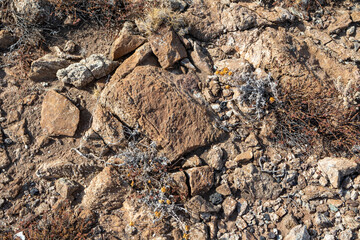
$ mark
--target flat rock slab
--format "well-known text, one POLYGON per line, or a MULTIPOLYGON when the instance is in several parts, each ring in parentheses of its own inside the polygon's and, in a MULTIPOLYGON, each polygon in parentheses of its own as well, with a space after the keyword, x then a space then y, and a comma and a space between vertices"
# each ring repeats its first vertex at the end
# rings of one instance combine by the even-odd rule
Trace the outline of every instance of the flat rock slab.
POLYGON ((203 194, 210 190, 214 183, 214 170, 208 166, 204 166, 202 167, 197 167, 187 170, 186 172, 189 176, 189 181, 191 189, 191 195, 194 196, 199 194, 203 194))
POLYGON ((41 119, 41 126, 45 132, 52 136, 74 136, 80 119, 80 112, 78 108, 73 104, 67 98, 56 92, 51 89, 45 96, 42 104, 41 119))
POLYGON ((157 67, 149 66, 140 66, 135 68, 133 72, 123 79, 119 79, 115 74, 103 91, 99 100, 102 105, 108 109, 127 125, 134 127, 138 124, 142 132, 155 141, 161 148, 166 157, 173 161, 182 155, 200 147, 208 145, 219 140, 222 136, 223 132, 215 127, 215 117, 212 112, 196 101, 187 93, 175 87, 176 78, 181 78, 182 76, 176 75, 157 67))
POLYGON ((318 162, 318 166, 319 170, 323 172, 327 177, 334 188, 339 188, 341 184, 341 180, 345 177, 353 173, 355 173, 358 169, 358 165, 355 161, 345 158, 336 158, 328 157, 323 159, 318 162))
POLYGON ((110 59, 112 60, 116 60, 125 55, 133 51, 144 43, 146 40, 145 38, 139 35, 134 35, 132 34, 128 31, 123 31, 120 35, 113 43, 110 50, 110 59))

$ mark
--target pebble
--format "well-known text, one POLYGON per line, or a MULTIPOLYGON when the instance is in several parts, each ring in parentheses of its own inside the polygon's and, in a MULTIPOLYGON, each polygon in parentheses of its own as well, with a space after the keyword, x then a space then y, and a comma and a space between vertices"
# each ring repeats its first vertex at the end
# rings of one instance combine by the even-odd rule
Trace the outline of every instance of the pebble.
POLYGON ((215 204, 213 205, 218 205, 222 203, 223 201, 223 196, 219 193, 215 192, 217 193, 212 193, 214 194, 210 195, 209 199, 211 203, 215 204))
POLYGON ((6 138, 4 141, 5 144, 9 145, 13 143, 13 142, 10 138, 6 138))
POLYGON ((273 232, 269 232, 268 237, 270 239, 275 239, 276 238, 276 234, 273 232))
POLYGON ((38 189, 36 188, 32 188, 30 191, 30 195, 33 196, 40 195, 40 193, 38 189))

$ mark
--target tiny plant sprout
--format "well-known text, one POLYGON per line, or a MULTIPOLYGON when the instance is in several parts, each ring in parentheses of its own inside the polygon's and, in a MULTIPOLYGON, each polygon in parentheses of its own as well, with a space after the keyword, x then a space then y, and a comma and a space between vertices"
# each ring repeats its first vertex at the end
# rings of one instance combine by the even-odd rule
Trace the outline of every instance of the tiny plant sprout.
POLYGON ((134 222, 132 221, 130 221, 129 226, 133 227, 134 226, 134 222))
POLYGON ((154 215, 155 215, 156 218, 160 218, 161 214, 159 211, 155 211, 154 215))
POLYGON ((151 180, 148 180, 148 184, 151 184, 151 180))
POLYGON ((190 226, 189 225, 185 225, 185 231, 189 231, 190 230, 190 226))
POLYGON ((134 185, 134 181, 132 179, 130 186, 133 187, 134 185))
POLYGON ((171 204, 171 200, 167 199, 166 202, 169 206, 171 204))
POLYGON ((225 89, 230 89, 230 87, 231 86, 227 85, 226 84, 225 89))
POLYGON ((189 238, 189 234, 184 233, 183 235, 183 239, 188 240, 189 238))
POLYGON ((274 97, 270 97, 269 100, 269 101, 271 104, 275 102, 275 98, 274 97))
POLYGON ((162 187, 161 190, 161 192, 165 193, 166 191, 166 187, 162 187))
POLYGON ((161 204, 165 203, 164 202, 164 200, 160 199, 159 202, 161 204))

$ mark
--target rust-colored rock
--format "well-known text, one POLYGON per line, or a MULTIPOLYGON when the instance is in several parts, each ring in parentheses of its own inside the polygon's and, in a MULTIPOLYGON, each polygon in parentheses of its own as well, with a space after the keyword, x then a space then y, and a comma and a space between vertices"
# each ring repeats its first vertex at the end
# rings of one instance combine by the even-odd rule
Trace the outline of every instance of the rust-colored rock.
POLYGON ((221 131, 214 127, 215 121, 214 115, 205 107, 192 98, 185 92, 176 88, 173 84, 179 76, 168 72, 160 68, 149 66, 142 66, 134 69, 134 71, 125 78, 120 80, 115 74, 103 91, 100 98, 100 103, 107 108, 122 121, 129 126, 134 127, 138 124, 141 130, 161 147, 164 154, 172 161, 184 154, 193 150, 199 147, 208 145, 220 139, 222 135, 221 131))
POLYGON ((73 104, 65 97, 52 90, 50 90, 45 96, 42 106, 41 117, 41 126, 45 132, 53 136, 61 136, 59 135, 68 136, 74 136, 80 119, 80 112, 78 108, 73 104))
POLYGON ((187 170, 186 172, 189 176, 189 179, 191 191, 191 195, 194 196, 199 194, 203 194, 210 190, 214 183, 214 172, 211 168, 207 166, 202 166, 204 167, 198 167, 187 170))
POLYGON ((159 32, 154 34, 149 37, 149 41, 152 49, 154 53, 157 57, 160 64, 164 69, 171 67, 174 63, 188 56, 185 48, 176 33, 172 29, 168 27, 169 28, 162 28, 159 32))
POLYGON ((143 37, 139 35, 132 35, 131 32, 127 31, 123 31, 120 35, 113 43, 110 50, 110 59, 112 60, 116 60, 125 55, 133 51, 144 43, 146 39, 143 37))

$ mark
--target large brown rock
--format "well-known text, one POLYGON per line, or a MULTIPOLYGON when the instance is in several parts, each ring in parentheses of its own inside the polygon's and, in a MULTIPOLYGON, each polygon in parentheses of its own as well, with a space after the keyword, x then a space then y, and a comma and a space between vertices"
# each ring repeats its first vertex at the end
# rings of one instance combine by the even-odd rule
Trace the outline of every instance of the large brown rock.
POLYGON ((95 177, 92 180, 89 185, 85 190, 85 194, 82 201, 82 206, 91 209, 95 209, 100 207, 103 209, 113 209, 121 207, 125 199, 126 194, 129 190, 127 185, 122 181, 121 181, 117 172, 113 167, 107 167, 95 177))
POLYGON ((220 139, 222 135, 222 131, 214 127, 215 121, 214 115, 204 106, 192 99, 188 93, 175 87, 173 83, 177 81, 180 76, 170 73, 160 68, 151 66, 141 66, 134 69, 134 71, 125 78, 121 79, 114 75, 110 82, 105 88, 102 93, 99 101, 122 121, 131 127, 135 127, 138 124, 141 130, 161 147, 163 152, 170 160, 174 160, 182 155, 199 147, 208 145, 220 139))
POLYGON ((0 30, 0 49, 6 49, 10 47, 11 45, 15 43, 16 39, 9 31, 4 30, 0 30))
POLYGON ((134 35, 129 31, 122 31, 120 35, 113 43, 110 50, 110 59, 112 60, 116 60, 125 55, 133 51, 144 43, 146 40, 145 38, 139 35, 134 35))
POLYGON ((189 176, 189 181, 191 190, 191 194, 192 196, 200 194, 203 194, 210 190, 211 188, 214 184, 214 173, 213 169, 207 166, 202 166, 204 167, 198 167, 187 170, 186 172, 189 176))
POLYGON ((172 29, 168 27, 169 28, 164 28, 155 33, 149 37, 149 41, 152 49, 154 53, 157 57, 160 64, 164 69, 171 67, 175 63, 180 60, 187 57, 187 53, 185 48, 176 33, 172 29))
POLYGON ((44 131, 53 136, 57 136, 61 135, 66 136, 74 136, 80 119, 80 112, 78 108, 73 104, 65 97, 58 93, 52 90, 51 90, 45 95, 42 107, 41 116, 41 120, 40 124, 44 131))

